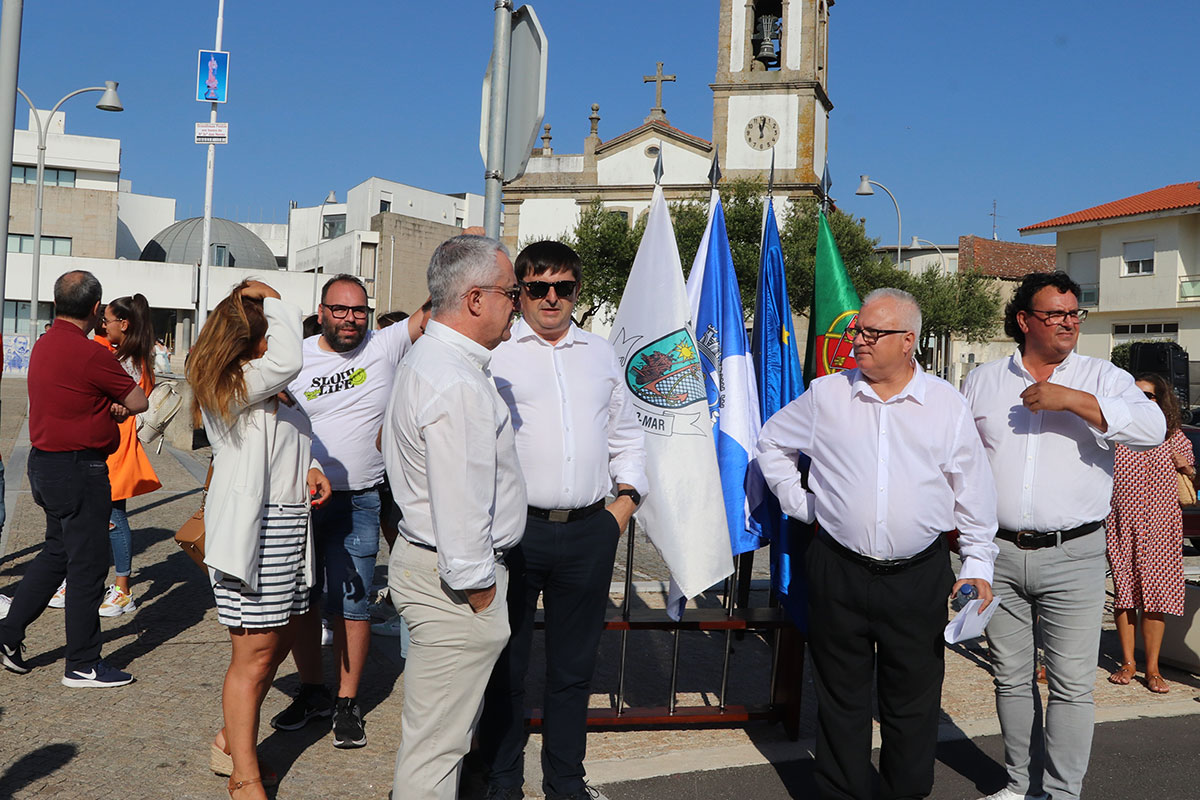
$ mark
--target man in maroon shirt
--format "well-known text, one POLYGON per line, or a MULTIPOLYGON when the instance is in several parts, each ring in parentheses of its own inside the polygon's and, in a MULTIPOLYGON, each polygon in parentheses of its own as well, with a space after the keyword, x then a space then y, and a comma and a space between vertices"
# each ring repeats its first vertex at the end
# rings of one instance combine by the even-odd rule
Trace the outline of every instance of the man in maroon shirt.
POLYGON ((98 612, 109 563, 108 522, 112 505, 106 458, 120 443, 116 421, 148 409, 147 397, 107 349, 98 347, 86 337, 97 317, 102 286, 90 272, 76 271, 61 275, 54 286, 55 322, 32 349, 28 377, 30 453, 27 473, 33 497, 46 514, 46 544, 29 565, 19 585, 6 618, 0 624, 0 661, 10 672, 25 673, 30 670, 23 657, 25 629, 40 615, 65 575, 67 583, 65 615, 66 640, 64 685, 71 687, 106 687, 130 684, 132 675, 108 666, 100 658, 101 642, 98 612))

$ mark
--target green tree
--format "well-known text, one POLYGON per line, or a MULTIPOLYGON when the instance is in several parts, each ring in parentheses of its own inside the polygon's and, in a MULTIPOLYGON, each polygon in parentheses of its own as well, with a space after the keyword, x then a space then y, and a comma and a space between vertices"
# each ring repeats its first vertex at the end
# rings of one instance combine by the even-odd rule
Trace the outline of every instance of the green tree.
POLYGON ((580 313, 576 321, 582 326, 601 308, 611 317, 614 313, 627 281, 645 225, 644 216, 631 228, 625 215, 604 208, 600 198, 596 197, 581 213, 580 218, 573 232, 560 238, 563 242, 573 247, 580 256, 586 270, 579 297, 580 313))
POLYGON ((922 310, 922 338, 927 345, 924 349, 927 364, 934 353, 941 354, 939 359, 944 369, 949 355, 949 343, 952 338, 961 338, 971 342, 984 342, 991 338, 1000 320, 1001 306, 999 290, 993 281, 977 271, 962 271, 948 274, 935 267, 930 267, 920 274, 911 277, 907 288, 916 298, 922 310))

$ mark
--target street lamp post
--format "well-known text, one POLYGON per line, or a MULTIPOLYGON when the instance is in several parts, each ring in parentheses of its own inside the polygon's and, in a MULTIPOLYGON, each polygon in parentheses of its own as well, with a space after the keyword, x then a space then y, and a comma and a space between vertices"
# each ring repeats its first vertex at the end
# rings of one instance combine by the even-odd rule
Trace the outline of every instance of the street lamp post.
POLYGON ((922 242, 931 246, 938 252, 941 262, 943 273, 948 273, 948 268, 946 258, 943 252, 937 244, 929 240, 922 239, 913 234, 911 240, 910 247, 917 250, 922 242))
MULTIPOLYGON (((935 365, 940 377, 949 380, 950 342, 949 336, 944 336, 940 334, 934 337, 935 345, 935 365), (940 365, 936 364, 940 360, 940 365)), ((910 247, 915 249, 920 247, 922 242, 931 246, 938 252, 941 262, 943 274, 949 274, 946 258, 938 245, 931 241, 922 239, 913 234, 910 247)))
POLYGON ((119 112, 124 110, 117 92, 118 83, 114 81, 106 81, 104 87, 89 87, 76 90, 66 95, 55 104, 44 123, 34 104, 27 94, 18 87, 17 91, 29 105, 36 124, 38 133, 36 190, 33 229, 33 248, 31 266, 30 341, 37 337, 37 311, 39 299, 39 289, 44 179, 46 144, 49 125, 54 115, 67 100, 82 93, 97 91, 104 93, 95 107, 101 110, 119 112))
POLYGON ((898 227, 897 242, 897 261, 896 265, 899 269, 902 262, 902 235, 901 216, 899 206, 894 195, 882 184, 869 179, 869 175, 860 175, 860 184, 855 193, 857 195, 868 196, 875 195, 871 186, 876 186, 885 191, 892 200, 896 210, 898 227))

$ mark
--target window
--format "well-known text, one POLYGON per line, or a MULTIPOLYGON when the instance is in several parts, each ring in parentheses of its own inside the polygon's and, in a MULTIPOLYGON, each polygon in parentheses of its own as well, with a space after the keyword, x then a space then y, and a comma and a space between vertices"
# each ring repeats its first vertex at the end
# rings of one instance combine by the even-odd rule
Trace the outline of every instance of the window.
POLYGON ((331 214, 323 216, 322 221, 322 239, 329 239, 336 238, 345 234, 346 230, 346 214, 331 214))
POLYGON ((1145 340, 1177 341, 1179 326, 1177 322, 1146 322, 1140 323, 1114 324, 1112 330, 1115 343, 1145 340))
POLYGON ((212 266, 231 266, 228 250, 228 246, 224 244, 212 244, 213 250, 211 260, 212 266))
MULTIPOLYGON (((76 171, 71 169, 64 169, 44 168, 44 186, 55 186, 69 188, 74 188, 76 181, 76 171)), ((11 183, 35 185, 37 174, 36 166, 13 165, 11 176, 11 183)))
POLYGON ((455 221, 455 226, 461 228, 464 226, 464 218, 460 216, 456 216, 455 221))
POLYGON ((381 199, 379 205, 379 213, 386 213, 391 211, 391 201, 386 199, 381 199))
POLYGON ((1124 243, 1124 275, 1137 275, 1154 274, 1154 240, 1144 240, 1146 241, 1128 242, 1124 243))
MULTIPOLYGON (((72 238, 66 237, 41 236, 41 255, 53 255, 70 256, 72 251, 72 238)), ((18 234, 9 234, 7 241, 7 252, 32 254, 34 237, 30 235, 18 234)))

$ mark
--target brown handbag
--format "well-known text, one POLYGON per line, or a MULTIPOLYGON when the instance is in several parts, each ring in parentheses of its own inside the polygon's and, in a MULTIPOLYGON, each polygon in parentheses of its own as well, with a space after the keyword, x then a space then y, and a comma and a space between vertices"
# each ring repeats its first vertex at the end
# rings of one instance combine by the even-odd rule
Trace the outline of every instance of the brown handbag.
POLYGON ((211 462, 206 477, 200 508, 178 529, 173 538, 184 552, 203 570, 208 571, 204 561, 205 532, 204 515, 204 507, 213 472, 211 462))

